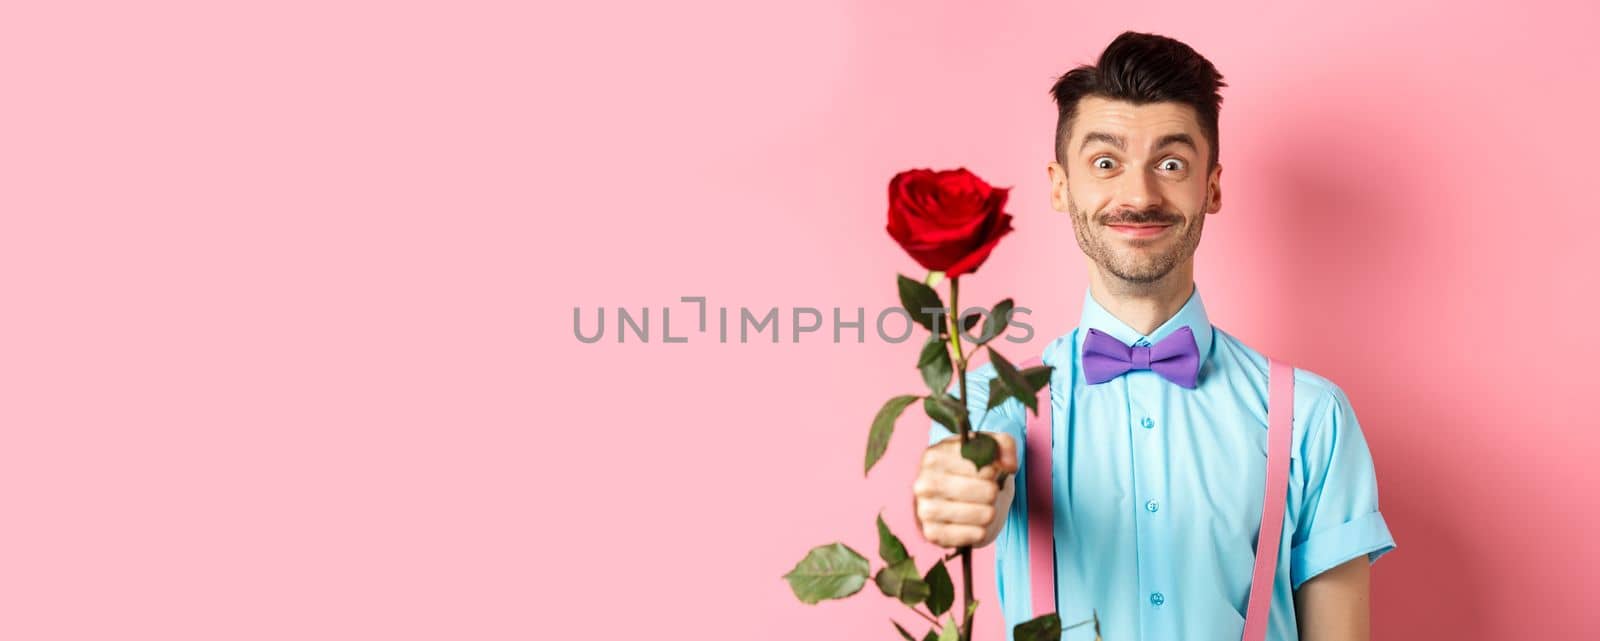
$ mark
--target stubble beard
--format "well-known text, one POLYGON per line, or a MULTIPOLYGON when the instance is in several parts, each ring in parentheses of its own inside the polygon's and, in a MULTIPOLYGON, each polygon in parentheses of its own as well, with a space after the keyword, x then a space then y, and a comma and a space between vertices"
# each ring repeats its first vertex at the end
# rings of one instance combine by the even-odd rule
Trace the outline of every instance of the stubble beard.
POLYGON ((1113 221, 1127 223, 1171 223, 1176 226, 1185 224, 1184 218, 1156 209, 1114 216, 1102 215, 1097 217, 1098 223, 1091 223, 1088 213, 1078 208, 1069 194, 1067 200, 1075 235, 1081 250, 1103 270, 1130 285, 1144 286, 1159 282, 1178 266, 1191 258, 1197 249, 1202 233, 1205 215, 1202 211, 1189 219, 1189 226, 1181 231, 1181 236, 1164 251, 1157 253, 1135 250, 1119 250, 1103 235, 1112 233, 1103 226, 1106 222, 1113 221))

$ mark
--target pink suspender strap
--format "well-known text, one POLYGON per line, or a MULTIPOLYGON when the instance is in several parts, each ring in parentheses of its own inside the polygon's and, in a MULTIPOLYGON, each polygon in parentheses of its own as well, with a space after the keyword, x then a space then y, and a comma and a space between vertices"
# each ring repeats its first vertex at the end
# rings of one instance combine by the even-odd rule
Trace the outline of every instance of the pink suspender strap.
MULTIPOLYGON (((1267 471, 1262 514, 1244 632, 1242 641, 1264 641, 1266 632, 1285 509, 1291 448, 1294 387, 1293 367, 1277 360, 1269 360, 1268 442, 1267 471)), ((1025 479, 1028 504, 1028 553, 1032 616, 1057 611, 1052 480, 1053 427, 1049 418, 1052 407, 1048 396, 1037 414, 1027 414, 1025 450, 1022 474, 1025 479)), ((1038 365, 1041 359, 1035 358, 1023 363, 1021 370, 1038 365)))
POLYGON ((1269 358, 1268 449, 1266 482, 1254 569, 1243 636, 1243 641, 1263 641, 1266 634, 1286 501, 1292 440, 1292 420, 1294 408, 1294 385, 1293 366, 1269 358))
MULTIPOLYGON (((1022 475, 1026 482, 1026 493, 1028 504, 1028 545, 1032 611, 1034 617, 1057 611, 1052 483, 1052 449, 1051 398, 1048 385, 1039 411, 1035 414, 1023 409, 1027 417, 1022 475)), ((1041 364, 1041 359, 1036 357, 1024 363, 1018 370, 1024 370, 1041 364)))

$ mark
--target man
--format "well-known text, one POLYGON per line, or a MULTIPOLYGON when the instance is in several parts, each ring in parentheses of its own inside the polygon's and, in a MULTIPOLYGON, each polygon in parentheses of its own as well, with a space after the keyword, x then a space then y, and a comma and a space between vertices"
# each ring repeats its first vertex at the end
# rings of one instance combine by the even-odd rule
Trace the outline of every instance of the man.
MULTIPOLYGON (((1048 164, 1054 209, 1069 213, 1088 266, 1089 283, 1078 328, 1047 345, 1043 360, 1057 369, 1053 389, 1071 399, 1069 410, 1052 416, 1057 434, 1055 500, 1059 613, 1066 626, 1097 614, 1105 641, 1239 639, 1244 623, 1266 472, 1268 359, 1210 323, 1193 276, 1193 258, 1207 216, 1221 210, 1218 117, 1222 77, 1211 63, 1179 40, 1129 32, 1113 40, 1094 65, 1075 68, 1052 87, 1059 110, 1054 161, 1048 164), (1189 381, 1141 368, 1094 383, 1084 373, 1082 352, 1090 330, 1098 330, 1129 346, 1153 345, 1187 327, 1199 360, 1189 381)), ((1267 638, 1272 640, 1365 641, 1369 635, 1369 565, 1396 545, 1379 511, 1372 458, 1349 401, 1339 386, 1309 371, 1296 371, 1290 482, 1267 638)), ((914 511, 924 538, 943 547, 985 546, 997 540, 998 579, 1007 628, 1028 618, 1025 589, 1027 506, 1015 504, 1015 475, 996 487, 999 472, 1015 472, 1028 411, 1013 399, 985 413, 991 364, 970 372, 966 399, 975 423, 1001 442, 1002 458, 979 471, 959 454, 959 438, 935 422, 914 487, 914 511)), ((1066 639, 1093 639, 1086 625, 1064 634, 1066 639)))

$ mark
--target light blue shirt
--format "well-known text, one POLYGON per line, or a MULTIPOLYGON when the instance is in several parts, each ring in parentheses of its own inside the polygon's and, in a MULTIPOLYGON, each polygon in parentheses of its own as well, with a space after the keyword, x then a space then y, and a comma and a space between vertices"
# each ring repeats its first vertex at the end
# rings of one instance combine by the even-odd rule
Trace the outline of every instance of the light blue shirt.
MULTIPOLYGON (((1104 641, 1229 640, 1241 637, 1252 573, 1266 471, 1268 359, 1209 322, 1197 287, 1183 308, 1148 336, 1117 319, 1086 293, 1079 328, 1050 342, 1043 353, 1044 362, 1055 367, 1051 384, 1058 607, 1064 626, 1089 618, 1097 610, 1104 641), (1148 370, 1136 370, 1099 385, 1088 385, 1081 372, 1081 346, 1089 328, 1101 330, 1130 345, 1149 345, 1187 325, 1193 331, 1202 358, 1197 388, 1185 389, 1148 370), (1070 416, 1063 410, 1062 394, 1072 393, 1070 416)), ((1304 581, 1362 554, 1372 563, 1396 546, 1379 510, 1375 473, 1369 449, 1348 398, 1334 382, 1297 368, 1289 487, 1267 639, 1282 641, 1299 639, 1292 594, 1304 581)), ((1012 626, 1030 618, 1025 481, 1018 478, 1013 503, 995 545, 997 582, 1009 640, 1012 626)), ((1009 432, 1018 443, 1020 460, 1025 460, 1025 408, 1013 398, 985 414, 992 364, 969 371, 967 404, 979 430, 1009 432)), ((1093 641, 1091 625, 1064 633, 1063 639, 1093 641)), ((940 424, 931 424, 930 444, 953 434, 940 424)), ((1000 341, 1001 352, 1018 364, 1034 354, 1006 354, 1000 341)))

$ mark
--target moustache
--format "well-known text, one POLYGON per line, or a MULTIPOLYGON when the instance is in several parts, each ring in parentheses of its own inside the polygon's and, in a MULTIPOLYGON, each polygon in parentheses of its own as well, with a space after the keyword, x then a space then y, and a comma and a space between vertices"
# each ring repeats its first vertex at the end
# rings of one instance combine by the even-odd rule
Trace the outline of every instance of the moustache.
POLYGON ((1160 210, 1148 210, 1141 212, 1119 212, 1114 215, 1101 216, 1100 221, 1101 225, 1143 225, 1160 224, 1177 225, 1183 223, 1183 218, 1175 214, 1171 214, 1160 210))

